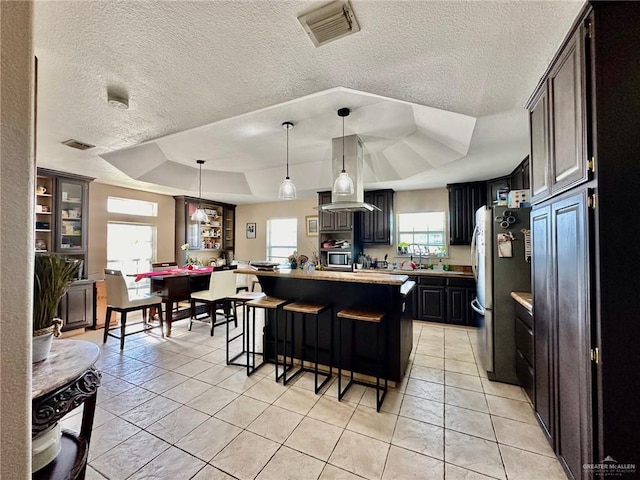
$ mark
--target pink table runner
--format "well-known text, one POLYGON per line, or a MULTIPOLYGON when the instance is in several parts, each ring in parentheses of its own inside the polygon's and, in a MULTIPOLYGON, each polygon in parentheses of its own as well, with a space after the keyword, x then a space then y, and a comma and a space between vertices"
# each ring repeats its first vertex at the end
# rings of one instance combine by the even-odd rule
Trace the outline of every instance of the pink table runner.
POLYGON ((144 278, 147 278, 155 276, 178 275, 181 274, 200 274, 213 273, 214 267, 210 266, 208 267, 194 267, 191 269, 185 268, 174 268, 160 271, 156 271, 137 273, 135 279, 136 282, 144 278))

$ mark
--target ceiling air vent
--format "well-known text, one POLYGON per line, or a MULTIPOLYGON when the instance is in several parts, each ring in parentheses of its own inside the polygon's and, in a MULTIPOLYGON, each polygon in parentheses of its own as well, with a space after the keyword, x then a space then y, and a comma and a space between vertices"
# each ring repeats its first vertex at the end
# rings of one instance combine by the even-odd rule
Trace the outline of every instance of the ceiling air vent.
POLYGON ((298 19, 307 33, 313 44, 317 47, 351 34, 358 32, 360 28, 357 22, 351 6, 348 1, 336 1, 321 8, 298 17, 298 19))
POLYGON ((93 145, 81 142, 73 139, 68 139, 70 140, 64 141, 61 143, 65 145, 79 150, 85 150, 96 147, 93 145))

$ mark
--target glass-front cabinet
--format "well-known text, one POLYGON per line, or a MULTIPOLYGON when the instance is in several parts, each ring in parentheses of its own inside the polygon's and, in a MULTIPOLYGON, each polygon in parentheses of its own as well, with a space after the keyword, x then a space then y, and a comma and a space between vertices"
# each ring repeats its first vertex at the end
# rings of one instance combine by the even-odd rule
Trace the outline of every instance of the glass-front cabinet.
POLYGON ((180 252, 181 246, 186 243, 190 246, 188 250, 211 251, 216 257, 215 252, 234 252, 235 205, 219 204, 206 200, 200 202, 196 199, 180 196, 175 198, 176 202, 176 259, 184 258, 184 252, 180 252), (200 203, 209 218, 209 222, 198 222, 190 219, 200 203))
POLYGON ((86 234, 87 230, 86 225, 87 220, 86 215, 87 209, 86 207, 88 190, 86 182, 57 178, 57 189, 58 217, 56 235, 56 243, 58 251, 71 253, 86 250, 86 234))
POLYGON ((212 205, 203 202, 201 206, 209 218, 207 222, 197 222, 191 219, 191 217, 197 208, 199 203, 187 202, 187 231, 186 231, 188 247, 193 250, 222 250, 222 229, 223 207, 212 205))
POLYGON ((53 251, 53 229, 54 197, 54 181, 53 177, 38 174, 36 179, 35 200, 35 251, 38 253, 47 253, 53 251))
MULTIPOLYGON (((36 253, 58 253, 84 262, 87 248, 88 226, 88 188, 92 178, 41 168, 37 168, 35 191, 35 242, 34 249, 36 253)), ((86 277, 83 271, 79 277, 86 277)))

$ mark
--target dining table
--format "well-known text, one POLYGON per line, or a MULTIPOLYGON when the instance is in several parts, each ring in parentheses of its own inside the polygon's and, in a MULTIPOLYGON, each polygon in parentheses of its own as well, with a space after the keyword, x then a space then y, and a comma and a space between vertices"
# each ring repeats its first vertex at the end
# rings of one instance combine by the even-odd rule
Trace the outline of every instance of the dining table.
MULTIPOLYGON (((188 318, 191 314, 191 308, 180 309, 174 310, 174 306, 181 302, 190 300, 192 292, 207 290, 209 286, 211 274, 217 271, 232 270, 238 267, 234 265, 225 265, 221 266, 181 267, 163 270, 137 273, 134 278, 136 282, 148 277, 151 282, 151 291, 153 295, 160 296, 165 304, 166 320, 166 327, 165 336, 171 337, 172 321, 188 318)), ((200 310, 206 311, 207 306, 199 306, 200 310)), ((196 309, 196 314, 201 312, 196 309)))

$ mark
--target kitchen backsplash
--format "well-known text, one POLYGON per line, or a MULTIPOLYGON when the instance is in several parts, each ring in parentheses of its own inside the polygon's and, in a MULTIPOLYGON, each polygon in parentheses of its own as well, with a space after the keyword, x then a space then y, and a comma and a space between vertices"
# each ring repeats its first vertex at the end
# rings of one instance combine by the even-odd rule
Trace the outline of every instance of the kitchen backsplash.
MULTIPOLYGON (((467 246, 449 246, 449 254, 448 258, 442 258, 442 264, 457 265, 462 265, 466 266, 471 265, 471 249, 467 246)), ((409 261, 409 257, 398 257, 397 250, 395 246, 381 247, 364 247, 364 253, 372 257, 377 257, 379 261, 384 259, 385 254, 388 254, 387 262, 401 262, 406 260, 409 261)), ((430 263, 434 264, 439 263, 440 258, 432 258, 428 259, 423 257, 422 262, 424 264, 430 263)), ((419 256, 414 256, 414 260, 417 262, 419 256)))

